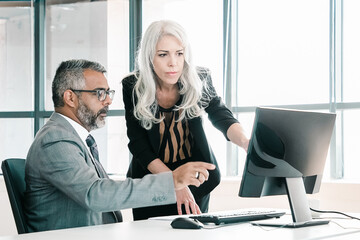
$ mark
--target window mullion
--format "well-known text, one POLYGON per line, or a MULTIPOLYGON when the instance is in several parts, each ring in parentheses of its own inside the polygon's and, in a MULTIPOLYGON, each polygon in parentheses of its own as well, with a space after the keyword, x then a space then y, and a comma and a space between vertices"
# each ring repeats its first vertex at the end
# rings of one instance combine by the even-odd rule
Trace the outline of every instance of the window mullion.
MULTIPOLYGON (((233 71, 234 61, 235 60, 231 54, 236 51, 235 47, 233 50, 233 43, 237 44, 237 39, 234 39, 235 34, 234 34, 237 30, 233 31, 234 21, 233 14, 235 7, 235 1, 229 0, 224 0, 223 17, 224 22, 223 26, 224 38, 224 56, 223 60, 224 64, 223 73, 223 81, 224 97, 225 103, 231 110, 233 103, 234 95, 234 91, 232 86, 234 82, 233 81, 236 75, 236 71, 233 71)), ((227 142, 226 149, 226 176, 234 176, 238 175, 238 150, 237 146, 234 146, 231 142, 227 142)))
POLYGON ((136 54, 138 47, 142 34, 142 0, 130 0, 129 11, 129 33, 130 37, 129 42, 129 59, 129 65, 130 71, 133 71, 135 67, 135 62, 136 54))
POLYGON ((44 107, 45 103, 45 71, 46 67, 45 44, 45 25, 46 11, 45 0, 38 0, 34 2, 34 102, 34 135, 44 124, 44 119, 41 115, 45 109, 44 107))
POLYGON ((344 177, 344 110, 337 110, 337 103, 343 103, 343 60, 342 56, 343 50, 342 40, 343 34, 343 0, 330 0, 330 49, 329 53, 330 81, 330 89, 329 93, 330 109, 331 112, 337 113, 337 119, 332 140, 330 146, 330 170, 331 178, 340 179, 344 177))

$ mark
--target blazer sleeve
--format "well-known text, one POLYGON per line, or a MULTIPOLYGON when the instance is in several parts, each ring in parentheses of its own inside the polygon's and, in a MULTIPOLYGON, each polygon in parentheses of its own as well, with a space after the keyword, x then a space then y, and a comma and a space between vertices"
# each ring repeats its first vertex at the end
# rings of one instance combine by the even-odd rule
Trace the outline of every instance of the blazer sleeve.
POLYGON ((137 81, 135 75, 131 75, 126 78, 122 80, 123 100, 125 108, 125 115, 127 130, 127 135, 129 139, 128 147, 130 151, 133 155, 133 161, 137 161, 146 171, 149 163, 158 157, 157 153, 154 152, 149 139, 148 131, 141 126, 140 121, 136 119, 133 113, 134 111, 134 102, 137 99, 133 99, 133 92, 136 81, 137 81))
POLYGON ((70 198, 85 208, 98 212, 105 212, 128 208, 148 206, 173 203, 176 199, 171 172, 155 175, 149 175, 141 179, 126 179, 122 181, 98 177, 94 169, 87 165, 86 160, 86 154, 82 146, 76 141, 70 138, 63 138, 58 140, 44 141, 40 151, 37 156, 37 165, 41 167, 40 174, 43 179, 70 198))
POLYGON ((201 69, 199 75, 203 82, 204 80, 204 85, 210 93, 210 101, 206 107, 205 110, 208 114, 209 119, 213 125, 215 127, 223 133, 225 137, 228 141, 227 132, 228 129, 232 124, 240 122, 233 116, 233 114, 230 109, 228 109, 222 101, 221 97, 218 96, 214 87, 213 87, 211 75, 208 69, 201 69))

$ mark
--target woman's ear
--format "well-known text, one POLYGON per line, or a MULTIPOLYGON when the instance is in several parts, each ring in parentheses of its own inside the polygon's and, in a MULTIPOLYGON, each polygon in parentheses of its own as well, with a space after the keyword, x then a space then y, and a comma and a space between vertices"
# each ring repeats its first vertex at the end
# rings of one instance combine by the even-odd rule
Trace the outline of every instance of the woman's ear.
POLYGON ((77 98, 78 98, 76 94, 72 91, 68 89, 68 90, 65 91, 63 97, 65 106, 66 105, 67 105, 72 108, 75 107, 76 107, 77 103, 77 98))

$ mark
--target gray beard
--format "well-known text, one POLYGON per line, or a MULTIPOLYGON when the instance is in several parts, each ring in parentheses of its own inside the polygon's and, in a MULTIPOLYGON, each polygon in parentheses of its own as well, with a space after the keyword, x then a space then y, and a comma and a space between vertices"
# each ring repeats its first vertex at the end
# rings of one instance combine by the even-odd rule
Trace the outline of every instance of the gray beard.
POLYGON ((77 111, 77 116, 81 123, 90 131, 103 127, 105 124, 105 118, 100 116, 100 113, 106 112, 108 111, 108 107, 101 109, 98 113, 94 113, 88 108, 84 102, 79 99, 79 107, 77 111))

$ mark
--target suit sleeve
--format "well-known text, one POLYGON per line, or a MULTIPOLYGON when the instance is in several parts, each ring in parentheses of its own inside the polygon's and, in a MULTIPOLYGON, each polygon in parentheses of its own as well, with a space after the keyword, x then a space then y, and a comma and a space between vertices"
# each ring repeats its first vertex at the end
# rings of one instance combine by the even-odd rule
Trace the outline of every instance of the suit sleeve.
POLYGON ((134 109, 134 104, 133 93, 134 86, 136 82, 136 78, 133 74, 122 81, 123 91, 123 98, 125 109, 125 115, 127 130, 127 135, 129 139, 129 143, 128 146, 130 151, 133 155, 133 160, 136 161, 146 170, 149 163, 158 157, 157 153, 154 152, 152 148, 148 137, 147 130, 142 127, 139 121, 135 117, 133 113, 134 109))
POLYGON ((111 211, 128 208, 159 205, 172 203, 176 202, 176 200, 173 183, 172 173, 168 172, 161 174, 145 176, 143 179, 126 179, 122 181, 99 178, 94 169, 87 165, 84 150, 78 143, 70 138, 64 139, 59 140, 44 142, 42 149, 38 156, 38 163, 41 167, 40 174, 47 182, 58 189, 83 207, 99 212, 111 211))

